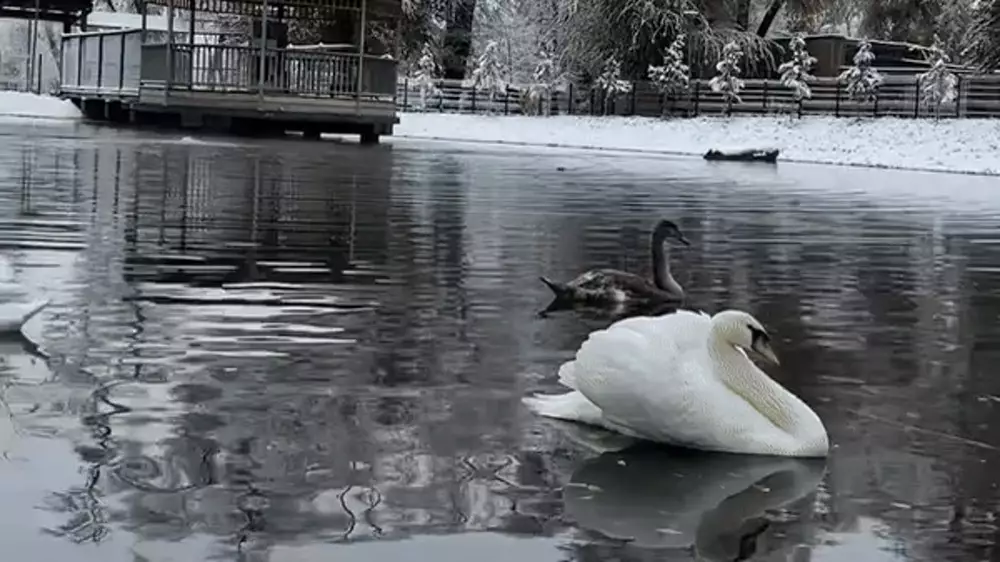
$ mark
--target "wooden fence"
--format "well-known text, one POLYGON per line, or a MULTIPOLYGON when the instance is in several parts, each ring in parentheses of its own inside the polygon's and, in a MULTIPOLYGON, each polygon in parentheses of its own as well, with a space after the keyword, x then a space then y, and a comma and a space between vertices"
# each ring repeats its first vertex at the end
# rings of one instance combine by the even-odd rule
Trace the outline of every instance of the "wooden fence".
MULTIPOLYGON (((887 75, 874 102, 857 102, 848 98, 845 85, 832 78, 818 78, 810 84, 813 98, 797 103, 791 91, 777 80, 748 80, 740 96, 743 102, 733 105, 732 114, 783 114, 855 116, 933 117, 935 109, 920 102, 918 79, 913 75, 887 75)), ((721 95, 711 91, 707 80, 695 80, 684 94, 663 96, 648 82, 635 82, 630 92, 609 96, 598 89, 569 86, 552 94, 547 104, 551 115, 630 115, 651 117, 714 115, 723 114, 726 105, 721 95)), ((537 113, 537 100, 531 100, 527 89, 509 87, 505 93, 493 96, 457 81, 436 81, 436 91, 425 90, 422 104, 420 88, 410 79, 400 78, 396 104, 403 111, 517 115, 537 113)), ((939 116, 943 118, 1000 118, 1000 75, 959 75, 956 100, 940 105, 939 116)))

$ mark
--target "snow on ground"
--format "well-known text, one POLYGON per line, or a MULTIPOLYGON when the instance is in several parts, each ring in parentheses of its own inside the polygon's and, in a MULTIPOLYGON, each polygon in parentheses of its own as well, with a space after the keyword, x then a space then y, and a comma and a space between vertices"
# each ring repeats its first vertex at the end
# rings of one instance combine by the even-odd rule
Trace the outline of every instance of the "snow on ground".
POLYGON ((18 117, 64 119, 77 119, 82 117, 82 113, 71 102, 54 97, 24 92, 0 91, 0 117, 18 117))
POLYGON ((420 113, 403 113, 394 131, 396 137, 564 147, 653 153, 701 155, 709 149, 781 148, 779 160, 934 171, 943 171, 999 175, 1000 171, 1000 122, 995 120, 953 119, 939 121, 890 118, 780 117, 764 116, 723 118, 711 117, 666 120, 628 117, 548 117, 490 116, 420 113))
MULTIPOLYGON (((710 149, 781 148, 779 160, 877 167, 1000 175, 1000 121, 971 119, 925 120, 886 118, 782 117, 764 116, 723 118, 713 117, 667 120, 625 117, 548 117, 490 116, 424 113, 403 113, 393 135, 398 137, 650 153, 700 155, 710 149)), ((83 115, 72 103, 50 96, 0 91, 0 116, 78 119, 83 115)))

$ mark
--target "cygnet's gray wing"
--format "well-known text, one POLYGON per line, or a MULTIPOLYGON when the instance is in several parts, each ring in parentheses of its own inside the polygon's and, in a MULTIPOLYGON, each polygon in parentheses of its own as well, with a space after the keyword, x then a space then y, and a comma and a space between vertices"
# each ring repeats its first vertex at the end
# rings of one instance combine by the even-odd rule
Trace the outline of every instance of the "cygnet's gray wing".
POLYGON ((647 296, 659 292, 650 280, 638 275, 614 269, 601 269, 591 271, 581 275, 570 284, 578 289, 589 292, 607 292, 615 290, 620 290, 631 296, 647 296))

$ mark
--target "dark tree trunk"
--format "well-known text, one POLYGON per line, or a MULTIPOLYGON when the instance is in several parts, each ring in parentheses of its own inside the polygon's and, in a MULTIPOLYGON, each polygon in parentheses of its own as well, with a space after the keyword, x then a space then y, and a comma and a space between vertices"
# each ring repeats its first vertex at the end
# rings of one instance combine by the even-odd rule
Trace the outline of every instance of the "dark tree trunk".
POLYGON ((785 2, 785 0, 772 0, 759 25, 758 26, 756 33, 759 37, 765 37, 785 2))
POLYGON ((735 18, 736 25, 740 30, 747 31, 749 30, 749 24, 751 3, 750 0, 739 0, 737 4, 735 18))
POLYGON ((455 7, 448 20, 444 41, 443 66, 443 79, 464 80, 467 63, 471 52, 471 37, 476 0, 457 0, 455 7))

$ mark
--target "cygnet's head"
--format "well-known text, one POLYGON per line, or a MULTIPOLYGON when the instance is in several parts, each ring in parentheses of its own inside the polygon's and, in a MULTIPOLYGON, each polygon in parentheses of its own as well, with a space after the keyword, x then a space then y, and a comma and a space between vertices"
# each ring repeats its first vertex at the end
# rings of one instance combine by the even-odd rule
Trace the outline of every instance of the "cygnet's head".
POLYGON ((754 352, 763 359, 772 364, 779 365, 779 361, 771 346, 770 337, 761 323, 749 313, 737 310, 726 310, 716 314, 711 318, 714 326, 714 331, 732 345, 754 352))
POLYGON ((655 244, 659 245, 671 241, 676 242, 685 246, 690 246, 690 242, 686 238, 674 222, 665 219, 659 221, 654 228, 652 236, 655 244))

